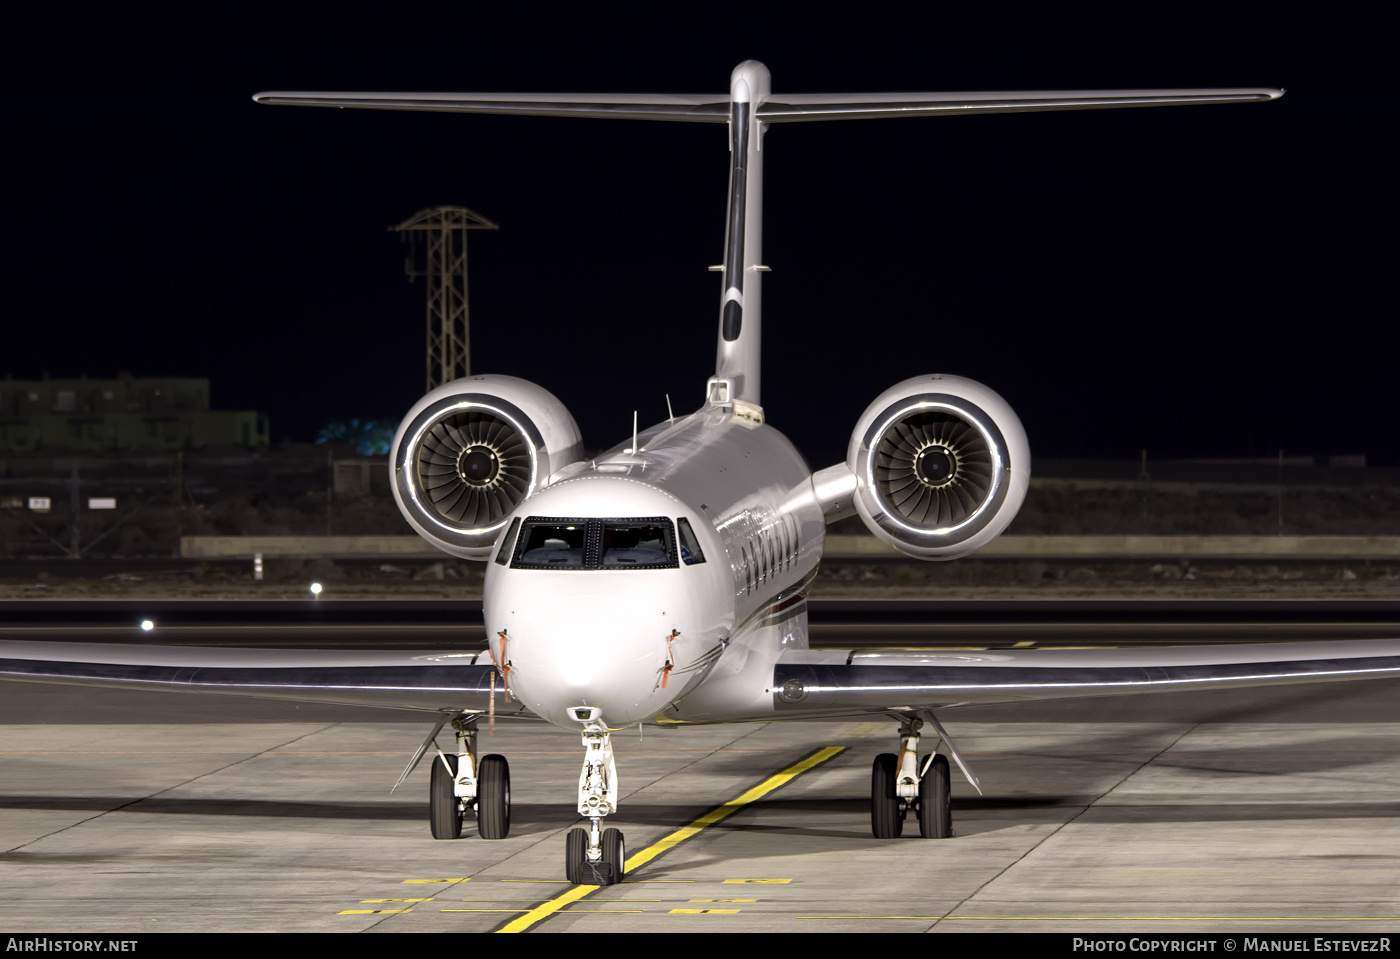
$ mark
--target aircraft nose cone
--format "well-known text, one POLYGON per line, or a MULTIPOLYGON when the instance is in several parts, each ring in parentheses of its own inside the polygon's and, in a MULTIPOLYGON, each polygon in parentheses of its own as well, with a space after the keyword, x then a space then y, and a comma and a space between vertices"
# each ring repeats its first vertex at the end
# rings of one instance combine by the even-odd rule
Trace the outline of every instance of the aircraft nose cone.
POLYGON ((661 687, 663 665, 667 662, 668 640, 674 619, 656 590, 649 595, 620 597, 591 594, 567 594, 541 598, 527 611, 517 611, 508 634, 507 658, 511 665, 512 694, 538 715, 562 725, 572 724, 563 711, 572 705, 601 707, 604 721, 613 728, 648 719, 666 704, 667 690, 661 687))

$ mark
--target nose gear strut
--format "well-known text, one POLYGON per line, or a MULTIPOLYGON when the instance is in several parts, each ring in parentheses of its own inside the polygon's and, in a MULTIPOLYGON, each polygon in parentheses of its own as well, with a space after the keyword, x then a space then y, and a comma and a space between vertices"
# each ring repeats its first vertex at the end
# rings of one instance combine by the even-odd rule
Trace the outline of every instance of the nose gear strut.
POLYGON ((608 730, 598 707, 569 707, 568 715, 583 725, 582 737, 585 753, 579 784, 578 814, 590 820, 590 829, 574 828, 566 838, 566 874, 569 881, 580 884, 606 885, 621 882, 624 874, 625 852, 624 836, 615 828, 601 829, 603 818, 616 811, 618 790, 616 767, 608 730))

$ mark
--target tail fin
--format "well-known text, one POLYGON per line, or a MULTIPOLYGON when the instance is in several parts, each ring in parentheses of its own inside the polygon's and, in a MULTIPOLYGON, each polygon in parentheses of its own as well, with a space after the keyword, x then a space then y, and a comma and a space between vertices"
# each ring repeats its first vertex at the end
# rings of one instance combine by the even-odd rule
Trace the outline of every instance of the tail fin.
POLYGON ((768 69, 758 61, 746 61, 734 69, 728 94, 715 95, 611 94, 338 93, 268 92, 253 96, 258 103, 346 108, 662 120, 729 124, 731 163, 716 372, 709 385, 708 403, 727 406, 737 400, 759 405, 760 367, 760 294, 761 254, 762 136, 768 124, 875 118, 953 116, 974 114, 1269 101, 1282 96, 1283 90, 1266 88, 930 93, 856 93, 772 95, 768 69))

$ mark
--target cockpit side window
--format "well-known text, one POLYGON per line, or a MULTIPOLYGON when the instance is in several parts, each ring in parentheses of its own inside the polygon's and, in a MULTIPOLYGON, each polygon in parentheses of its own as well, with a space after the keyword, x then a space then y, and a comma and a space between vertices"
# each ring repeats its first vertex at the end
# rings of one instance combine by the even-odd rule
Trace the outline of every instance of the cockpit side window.
MULTIPOLYGON (((623 518, 583 518, 571 519, 532 516, 524 520, 513 553, 512 567, 520 569, 597 570, 678 568, 674 529, 670 518, 663 517, 623 518)), ((504 544, 497 561, 509 554, 504 544)))
POLYGON ((704 563, 705 558, 698 541, 687 519, 682 517, 677 519, 677 526, 680 542, 680 555, 682 562, 689 566, 704 563))
POLYGON ((502 541, 494 562, 500 565, 507 565, 511 556, 520 524, 520 518, 516 517, 512 522, 502 541))

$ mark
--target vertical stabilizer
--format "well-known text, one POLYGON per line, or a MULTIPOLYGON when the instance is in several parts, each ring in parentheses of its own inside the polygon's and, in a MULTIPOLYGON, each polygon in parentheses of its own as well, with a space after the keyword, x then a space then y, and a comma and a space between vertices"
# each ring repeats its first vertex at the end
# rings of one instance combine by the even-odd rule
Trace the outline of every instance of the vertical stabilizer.
POLYGON ((729 114, 730 152, 730 177, 715 376, 710 385, 710 403, 726 404, 738 400, 760 405, 761 318, 760 280, 762 249, 762 163, 761 144, 764 126, 756 116, 771 92, 769 70, 760 62, 749 60, 736 67, 731 76, 729 114))

